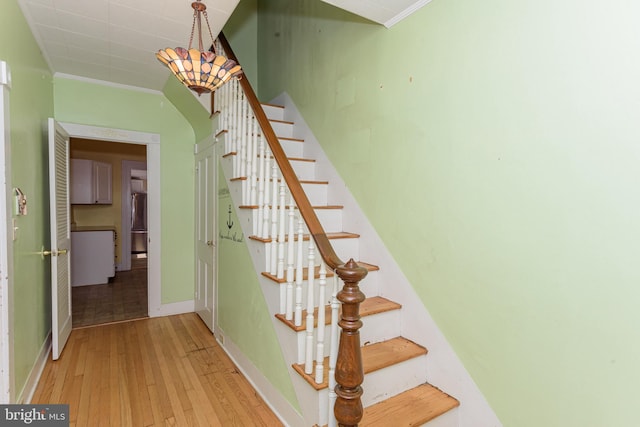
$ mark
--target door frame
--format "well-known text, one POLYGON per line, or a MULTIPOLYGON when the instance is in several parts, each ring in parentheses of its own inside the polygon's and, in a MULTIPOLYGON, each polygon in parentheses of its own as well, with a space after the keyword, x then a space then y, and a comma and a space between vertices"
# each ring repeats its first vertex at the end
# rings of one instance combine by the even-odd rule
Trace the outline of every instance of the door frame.
POLYGON ((161 296, 161 201, 160 158, 160 134, 79 124, 64 122, 59 123, 72 138, 79 138, 103 141, 145 145, 147 150, 147 185, 148 227, 148 256, 147 260, 148 266, 148 313, 150 317, 160 316, 165 314, 162 309, 161 296))
POLYGON ((0 179, 2 183, 0 187, 0 404, 7 404, 13 402, 15 397, 13 343, 13 294, 11 290, 13 286, 13 252, 12 193, 10 139, 10 116, 9 93, 11 86, 11 76, 8 64, 0 60, 0 145, 0 179))

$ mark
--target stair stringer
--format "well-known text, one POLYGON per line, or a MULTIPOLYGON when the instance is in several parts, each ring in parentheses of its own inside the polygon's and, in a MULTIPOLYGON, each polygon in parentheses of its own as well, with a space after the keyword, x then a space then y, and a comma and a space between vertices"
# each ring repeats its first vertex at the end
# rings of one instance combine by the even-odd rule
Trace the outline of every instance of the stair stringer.
POLYGON ((328 203, 344 205, 343 225, 344 229, 360 235, 359 255, 361 260, 380 266, 377 281, 382 289, 376 294, 402 304, 401 335, 429 349, 427 376, 428 382, 435 385, 445 392, 457 398, 461 403, 456 411, 459 427, 497 427, 502 425, 483 395, 444 336, 409 282, 348 189, 346 185, 331 163, 291 98, 284 92, 269 103, 284 106, 284 120, 294 122, 293 137, 305 140, 305 157, 316 159, 316 172, 319 178, 330 181, 328 203))
MULTIPOLYGON (((245 238, 245 243, 248 249, 266 303, 270 314, 271 321, 277 336, 298 401, 300 412, 293 405, 285 410, 274 410, 281 416, 293 411, 301 417, 288 419, 281 419, 285 425, 293 427, 306 427, 326 424, 327 405, 326 401, 327 391, 318 392, 308 385, 291 366, 297 362, 298 348, 298 336, 275 317, 279 310, 280 298, 278 285, 261 274, 264 270, 268 270, 265 265, 264 243, 245 238)), ((220 163, 241 229, 245 236, 251 236, 253 232, 252 228, 253 214, 250 210, 237 208, 242 205, 241 185, 237 182, 231 181, 232 171, 232 161, 228 158, 221 158, 220 163)), ((269 396, 261 393, 261 396, 270 407, 273 403, 269 396)), ((224 144, 224 139, 227 134, 223 133, 217 137, 217 144, 224 144)))

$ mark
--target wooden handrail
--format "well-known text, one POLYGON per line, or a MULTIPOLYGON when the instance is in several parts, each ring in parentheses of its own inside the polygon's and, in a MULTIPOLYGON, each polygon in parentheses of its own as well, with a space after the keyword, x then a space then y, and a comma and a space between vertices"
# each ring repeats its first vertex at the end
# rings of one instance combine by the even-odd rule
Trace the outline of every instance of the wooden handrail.
MULTIPOLYGON (((343 281, 345 285, 336 297, 342 302, 342 313, 340 322, 341 332, 335 376, 337 385, 335 390, 337 395, 334 411, 339 426, 357 426, 362 417, 363 411, 361 401, 362 390, 361 386, 364 376, 361 355, 359 330, 362 325, 359 312, 359 305, 366 298, 359 288, 359 283, 368 273, 367 269, 359 265, 351 258, 346 264, 337 256, 319 220, 278 140, 276 135, 245 73, 240 80, 241 86, 257 120, 294 200, 324 261, 343 281)), ((239 63, 222 31, 218 37, 228 58, 239 63)))

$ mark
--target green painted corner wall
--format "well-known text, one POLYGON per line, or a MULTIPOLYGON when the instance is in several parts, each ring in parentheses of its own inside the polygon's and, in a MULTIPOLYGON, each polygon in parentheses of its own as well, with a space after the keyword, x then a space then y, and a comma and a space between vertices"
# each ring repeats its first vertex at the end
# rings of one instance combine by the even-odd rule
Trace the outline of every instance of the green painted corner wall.
POLYGON ((112 87, 64 78, 54 78, 55 119, 59 121, 160 134, 161 236, 162 241, 161 264, 161 301, 164 304, 194 299, 194 167, 193 148, 195 137, 192 127, 168 99, 163 95, 112 87))
MULTIPOLYGON (((212 132, 210 114, 198 100, 194 96, 189 89, 179 82, 177 78, 169 75, 164 87, 163 88, 163 93, 173 104, 176 108, 190 124, 194 132, 196 141, 199 142, 210 135, 212 132)), ((206 98, 209 99, 209 95, 202 95, 206 98)))
POLYGON ((240 0, 233 13, 223 28, 223 32, 227 38, 243 69, 244 74, 251 84, 255 93, 258 93, 259 84, 258 77, 258 4, 257 0, 240 0))
POLYGON ((216 310, 218 327, 224 331, 226 337, 230 338, 244 354, 281 394, 296 408, 300 410, 298 402, 278 340, 255 270, 247 266, 253 265, 247 246, 246 237, 243 233, 220 165, 218 171, 218 247, 217 303, 216 310))
POLYGON ((46 129, 47 118, 53 116, 53 90, 51 74, 15 0, 3 1, 0 17, 0 59, 8 63, 12 74, 12 85, 10 93, 10 123, 12 186, 21 188, 28 200, 28 216, 14 217, 18 228, 17 238, 13 243, 13 312, 14 338, 13 346, 14 374, 12 385, 16 398, 20 398, 27 379, 50 330, 50 259, 43 259, 35 253, 49 246, 49 216, 48 163, 46 129))
POLYGON ((286 91, 293 99, 348 186, 504 425, 522 427, 588 427, 640 425, 635 386, 640 380, 639 360, 640 280, 637 257, 640 252, 640 167, 640 121, 638 117, 640 93, 640 31, 635 18, 640 15, 640 4, 624 1, 543 0, 533 3, 522 0, 435 0, 389 30, 315 0, 259 0, 259 83, 261 99, 268 100, 286 91))

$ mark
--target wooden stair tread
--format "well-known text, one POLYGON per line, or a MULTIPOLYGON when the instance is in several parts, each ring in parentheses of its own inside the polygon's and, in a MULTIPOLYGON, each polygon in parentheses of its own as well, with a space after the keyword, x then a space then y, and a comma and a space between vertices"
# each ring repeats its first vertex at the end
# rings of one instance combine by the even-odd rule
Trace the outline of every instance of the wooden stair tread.
MULTIPOLYGON (((359 234, 352 233, 348 232, 331 232, 326 234, 328 239, 333 239, 354 238, 360 238, 359 234)), ((258 236, 249 236, 249 239, 266 243, 271 242, 271 238, 262 238, 258 236)), ((310 236, 306 233, 303 237, 303 241, 308 241, 310 236)), ((285 241, 288 241, 288 236, 289 235, 285 236, 285 241)), ((296 238, 297 240, 297 235, 296 238)))
MULTIPOLYGON (((383 368, 406 361, 419 356, 427 354, 427 349, 403 337, 397 337, 383 342, 367 345, 362 347, 362 352, 363 370, 365 375, 383 368)), ((297 372, 313 387, 317 390, 322 390, 328 386, 328 381, 329 361, 327 356, 324 360, 324 369, 323 382, 318 385, 315 381, 315 364, 311 374, 304 373, 304 364, 294 364, 292 368, 297 372)))
POLYGON ((277 138, 281 140, 284 140, 296 142, 304 142, 304 139, 299 138, 287 137, 278 136, 277 138))
POLYGON ((359 426, 377 426, 384 427, 388 426, 401 427, 418 426, 430 421, 454 408, 459 406, 459 401, 451 396, 428 384, 423 384, 378 403, 364 409, 364 414, 359 426))
POLYGON ((286 124, 290 124, 292 125, 295 123, 293 122, 284 120, 274 119, 268 119, 268 121, 273 122, 286 124))
MULTIPOLYGON (((281 284, 287 282, 286 277, 286 271, 285 273, 285 277, 281 278, 277 278, 277 276, 272 274, 269 272, 262 272, 261 274, 271 280, 277 283, 281 284)), ((379 267, 374 265, 362 262, 358 262, 358 266, 359 265, 365 268, 369 271, 379 271, 379 267)), ((319 279, 320 275, 320 267, 316 265, 314 274, 314 278, 319 279)), ((303 280, 308 280, 308 269, 306 266, 303 270, 303 280)), ((333 277, 334 273, 329 269, 326 273, 326 277, 333 277)))
MULTIPOLYGON (((325 180, 299 180, 300 183, 303 184, 326 185, 328 185, 330 181, 325 180)), ((234 182, 235 181, 239 181, 248 180, 248 176, 243 176, 241 177, 235 177, 230 179, 230 181, 234 182)), ((231 152, 233 153, 229 153, 229 155, 235 155, 235 152, 231 152)), ((272 182, 273 181, 270 177, 268 182, 272 182)), ((278 178, 278 182, 282 181, 278 178)), ((260 181, 259 177, 257 180, 260 181)))
MULTIPOLYGON (((367 298, 360 306, 360 313, 361 317, 364 317, 384 312, 401 309, 402 305, 379 296, 367 298)), ((294 320, 287 320, 284 314, 277 314, 274 316, 295 332, 300 332, 306 330, 306 320, 307 310, 302 310, 302 320, 301 325, 297 326, 294 324, 294 320)), ((325 324, 328 325, 331 321, 331 305, 325 305, 325 324)), ((317 327, 318 311, 318 307, 316 307, 314 311, 314 328, 317 327)))
MULTIPOLYGON (((337 210, 342 209, 345 207, 341 205, 323 205, 321 206, 313 206, 312 205, 313 209, 322 210, 337 210)), ((242 205, 238 207, 241 209, 257 209, 261 207, 257 205, 256 205, 242 205)), ((269 209, 271 209, 273 205, 268 205, 269 209)), ((298 208, 297 206, 293 207, 297 210, 298 208)), ((289 208, 288 204, 287 206, 287 210, 289 208)))

